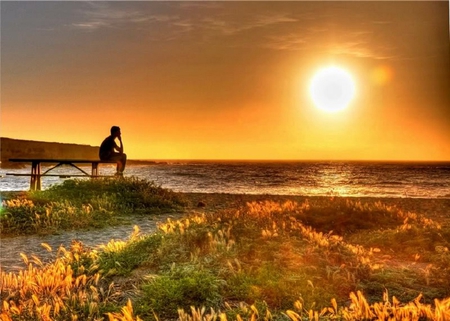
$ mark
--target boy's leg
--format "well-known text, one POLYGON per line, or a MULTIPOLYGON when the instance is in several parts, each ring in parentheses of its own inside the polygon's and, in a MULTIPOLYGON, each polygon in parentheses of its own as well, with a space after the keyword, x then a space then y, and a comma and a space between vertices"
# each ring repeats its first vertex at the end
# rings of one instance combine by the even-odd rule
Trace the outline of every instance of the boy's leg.
POLYGON ((123 173, 123 172, 125 168, 127 158, 126 154, 118 154, 118 153, 110 157, 110 160, 113 160, 117 162, 117 166, 116 168, 118 174, 123 173))
POLYGON ((121 170, 119 171, 123 172, 125 169, 127 159, 127 155, 125 154, 121 154, 121 162, 120 160, 121 166, 121 170))

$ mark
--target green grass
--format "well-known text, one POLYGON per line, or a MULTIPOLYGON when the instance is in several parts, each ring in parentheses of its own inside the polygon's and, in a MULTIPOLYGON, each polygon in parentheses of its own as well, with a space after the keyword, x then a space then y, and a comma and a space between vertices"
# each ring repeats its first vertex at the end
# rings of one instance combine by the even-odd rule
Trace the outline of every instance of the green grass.
POLYGON ((210 271, 195 264, 190 264, 178 265, 174 264, 170 270, 162 272, 158 275, 153 276, 151 280, 142 285, 142 295, 136 304, 138 313, 143 316, 152 317, 154 311, 162 318, 168 317, 172 318, 175 312, 180 308, 188 310, 192 306, 207 306, 219 309, 222 300, 221 289, 226 282, 210 271))
MULTIPOLYGON (((444 298, 450 295, 447 278, 448 267, 442 257, 428 256, 433 267, 430 271, 391 265, 383 257, 392 253, 389 239, 376 243, 370 236, 365 244, 362 234, 368 232, 402 238, 413 229, 418 241, 413 243, 414 250, 418 245, 428 250, 443 242, 442 238, 424 236, 442 232, 438 224, 429 220, 424 225, 424 219, 380 204, 364 205, 343 201, 338 207, 341 213, 365 215, 364 211, 383 213, 379 216, 373 215, 370 224, 381 228, 368 228, 364 219, 354 223, 350 232, 344 233, 345 237, 334 234, 322 226, 320 233, 305 224, 315 219, 340 215, 330 212, 330 204, 319 205, 265 202, 248 204, 245 208, 195 216, 161 226, 162 237, 158 249, 151 249, 151 253, 143 263, 153 280, 140 284, 144 294, 136 303, 135 313, 151 319, 154 313, 165 318, 176 318, 178 313, 172 304, 189 312, 187 305, 204 306, 208 309, 224 309, 225 302, 238 303, 267 305, 273 315, 282 318, 282 313, 300 302, 306 311, 327 309, 334 298, 340 307, 348 304, 350 293, 361 291, 370 302, 382 302, 386 289, 392 295, 410 302, 422 294, 424 302, 432 303, 435 298, 444 298), (187 295, 195 281, 171 277, 174 266, 191 272, 190 277, 197 279, 197 271, 208 271, 208 277, 202 276, 215 294, 209 297, 221 299, 209 301, 194 295, 195 301, 187 295), (180 296, 186 297, 186 301, 180 301, 180 296), (352 238, 363 242, 351 242, 352 238), (386 219, 392 224, 385 224, 386 219), (405 225, 407 216, 409 223, 405 225)), ((227 315, 232 316, 236 309, 227 310, 227 315)), ((424 264, 424 260, 418 260, 418 264, 424 264)), ((401 255, 398 259, 405 260, 401 255)))
MULTIPOLYGON (((2 298, 7 297, 2 318, 37 320, 44 314, 53 320, 68 320, 75 312, 79 320, 175 320, 253 320, 257 319, 288 320, 386 320, 391 317, 413 320, 425 319, 442 320, 450 316, 450 279, 449 228, 422 216, 379 203, 363 203, 335 198, 303 203, 266 201, 249 203, 242 207, 206 213, 194 213, 175 221, 170 220, 160 225, 157 233, 141 236, 136 229, 128 242, 112 241, 97 250, 87 249, 75 242, 70 250, 61 250, 55 262, 48 265, 33 264, 24 275, 2 273, 2 298), (46 311, 41 303, 46 300, 50 308, 46 311), (25 290, 19 279, 29 282, 25 290), (47 299, 49 291, 53 291, 53 299, 47 299)), ((150 190, 162 197, 157 203, 168 209, 183 205, 181 197, 138 181, 130 181, 120 188, 115 181, 95 188, 111 198, 121 196, 125 200, 139 198, 123 208, 113 202, 107 211, 149 210, 155 204, 148 195, 150 190), (124 189, 134 186, 134 192, 129 194, 124 189)), ((33 213, 36 207, 44 208, 59 198, 58 209, 64 213, 83 206, 99 210, 99 206, 90 205, 98 196, 91 188, 84 192, 76 182, 35 196, 34 204, 22 199, 19 211, 33 213), (73 203, 64 202, 71 195, 73 203)), ((20 225, 26 224, 27 215, 23 215, 20 225)))
POLYGON ((107 178, 103 179, 81 180, 66 180, 62 184, 53 186, 46 190, 35 192, 32 196, 33 200, 46 202, 64 199, 73 202, 77 205, 89 204, 95 207, 107 207, 110 209, 131 212, 137 211, 146 213, 169 209, 182 206, 186 203, 179 194, 175 193, 170 190, 162 188, 153 182, 133 177, 119 179, 111 179, 107 178))
POLYGON ((155 214, 182 209, 185 203, 182 197, 178 194, 158 186, 154 183, 132 177, 123 179, 67 180, 59 185, 55 185, 44 191, 29 192, 26 196, 21 195, 3 201, 0 216, 0 230, 2 235, 31 234, 39 233, 44 234, 54 233, 61 230, 74 229, 99 228, 119 224, 128 214, 155 214))

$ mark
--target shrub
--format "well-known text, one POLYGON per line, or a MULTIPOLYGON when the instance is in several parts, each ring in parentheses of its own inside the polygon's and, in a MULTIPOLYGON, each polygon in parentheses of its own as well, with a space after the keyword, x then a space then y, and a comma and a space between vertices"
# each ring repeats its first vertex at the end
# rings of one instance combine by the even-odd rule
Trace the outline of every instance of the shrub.
POLYGON ((85 204, 102 204, 106 199, 108 206, 114 209, 125 211, 147 210, 156 211, 164 209, 171 209, 185 205, 185 202, 180 195, 170 190, 159 187, 153 182, 133 177, 120 179, 110 179, 106 178, 102 179, 80 180, 66 180, 61 184, 55 185, 44 191, 39 191, 35 193, 33 197, 40 200, 56 200, 65 199, 74 202, 78 205, 85 204))
POLYGON ((198 266, 192 265, 177 266, 175 264, 171 270, 153 278, 150 282, 142 287, 144 295, 140 301, 144 306, 146 305, 158 315, 163 317, 176 318, 178 308, 188 309, 192 306, 199 305, 216 308, 218 307, 222 299, 220 290, 224 282, 210 272, 198 266))

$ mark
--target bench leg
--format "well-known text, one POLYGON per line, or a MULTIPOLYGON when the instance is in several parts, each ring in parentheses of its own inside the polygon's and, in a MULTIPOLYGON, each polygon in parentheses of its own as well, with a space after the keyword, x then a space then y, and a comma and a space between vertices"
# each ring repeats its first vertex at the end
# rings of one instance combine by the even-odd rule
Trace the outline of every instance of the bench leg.
POLYGON ((30 185, 30 190, 33 191, 37 190, 41 190, 41 169, 40 162, 32 162, 31 172, 30 185))
POLYGON ((93 178, 94 177, 98 176, 98 163, 94 162, 92 164, 92 170, 91 174, 93 178))

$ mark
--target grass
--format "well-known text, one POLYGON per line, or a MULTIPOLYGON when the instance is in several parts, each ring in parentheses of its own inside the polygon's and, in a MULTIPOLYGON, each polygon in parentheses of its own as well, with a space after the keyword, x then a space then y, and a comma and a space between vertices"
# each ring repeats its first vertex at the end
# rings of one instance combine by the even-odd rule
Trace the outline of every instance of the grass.
POLYGON ((30 192, 26 195, 17 196, 3 201, 0 216, 0 230, 2 235, 33 234, 37 233, 48 234, 70 229, 100 228, 105 226, 119 224, 128 214, 153 214, 181 209, 185 202, 180 195, 155 185, 154 183, 136 178, 127 178, 125 179, 65 180, 63 184, 53 186, 45 191, 30 192))
MULTIPOLYGON (((87 249, 81 243, 73 242, 71 249, 58 248, 55 261, 44 265, 36 258, 23 257, 30 268, 18 273, 1 273, 2 320, 226 320, 435 320, 448 320, 450 316, 450 279, 449 226, 440 224, 426 217, 377 202, 365 203, 335 198, 314 202, 272 201, 250 202, 243 206, 208 212, 194 212, 179 220, 169 220, 159 225, 158 233, 142 236, 136 227, 128 242, 112 241, 97 250, 87 249)), ((84 194, 78 199, 74 196, 73 204, 83 204, 96 195, 84 194)), ((141 208, 142 200, 129 208, 141 208)))
POLYGON ((111 209, 129 212, 136 212, 136 211, 148 213, 149 209, 154 212, 160 210, 170 209, 175 207, 185 205, 179 194, 175 193, 170 190, 159 187, 154 182, 141 179, 134 177, 129 178, 115 179, 73 180, 66 180, 62 185, 55 185, 44 191, 36 192, 33 196, 34 199, 42 201, 65 199, 73 202, 77 205, 90 204, 95 207, 108 207, 111 209))

